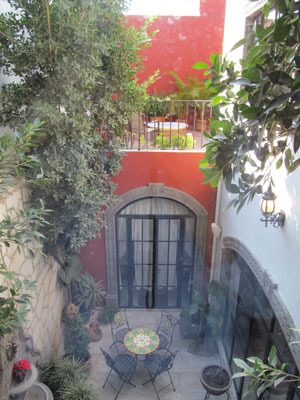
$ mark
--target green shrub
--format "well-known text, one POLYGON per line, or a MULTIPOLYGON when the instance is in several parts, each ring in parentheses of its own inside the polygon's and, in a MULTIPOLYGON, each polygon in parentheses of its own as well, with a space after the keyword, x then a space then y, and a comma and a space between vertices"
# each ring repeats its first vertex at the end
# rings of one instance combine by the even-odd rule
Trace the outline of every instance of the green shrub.
POLYGON ((62 400, 99 400, 99 398, 95 393, 92 388, 91 385, 87 379, 83 378, 80 378, 74 381, 69 381, 63 386, 59 392, 59 398, 62 400))
POLYGON ((92 400, 96 399, 95 394, 88 379, 86 372, 82 369, 83 365, 83 362, 74 358, 59 358, 53 354, 48 364, 42 368, 41 377, 42 381, 51 389, 55 399, 60 400, 70 400, 74 399, 83 400, 92 400))
POLYGON ((78 360, 82 360, 85 361, 89 359, 90 355, 88 350, 89 344, 91 341, 87 328, 86 328, 80 315, 76 314, 71 318, 65 318, 64 335, 64 340, 65 352, 67 356, 73 357, 78 360))
POLYGON ((99 322, 104 325, 111 323, 115 314, 118 310, 118 308, 114 306, 110 305, 106 305, 108 306, 103 307, 100 312, 98 318, 99 322))
POLYGON ((187 135, 186 137, 182 135, 180 135, 172 138, 172 147, 174 147, 180 149, 190 149, 194 147, 194 145, 196 142, 192 136, 191 135, 187 135))
POLYGON ((170 139, 168 137, 160 135, 158 135, 155 139, 155 146, 158 148, 170 148, 171 146, 170 139))
POLYGON ((43 368, 41 373, 41 377, 44 383, 50 388, 54 395, 65 385, 67 381, 75 381, 85 375, 85 372, 81 369, 83 365, 83 361, 77 360, 73 357, 59 359, 54 353, 50 359, 49 363, 43 368))

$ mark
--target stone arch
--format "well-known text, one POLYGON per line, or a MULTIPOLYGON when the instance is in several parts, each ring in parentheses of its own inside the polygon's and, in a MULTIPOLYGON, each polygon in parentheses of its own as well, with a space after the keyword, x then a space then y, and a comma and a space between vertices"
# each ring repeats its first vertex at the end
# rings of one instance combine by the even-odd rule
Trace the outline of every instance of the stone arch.
MULTIPOLYGON (((277 289, 278 285, 273 282, 271 276, 256 259, 250 251, 241 241, 234 237, 229 236, 223 238, 222 249, 222 259, 231 249, 240 255, 247 264, 255 276, 268 299, 285 337, 287 343, 298 340, 298 335, 290 328, 296 328, 293 320, 288 310, 280 296, 277 289)), ((299 369, 300 363, 300 345, 292 345, 290 348, 296 363, 299 369)))
POLYGON ((107 299, 107 304, 118 305, 117 268, 116 234, 115 217, 122 208, 134 201, 149 197, 159 197, 174 200, 181 203, 193 212, 196 216, 196 227, 194 267, 194 290, 201 288, 204 262, 206 238, 207 220, 208 212, 200 203, 191 196, 179 190, 165 186, 159 183, 151 183, 146 186, 140 187, 132 190, 118 197, 117 201, 110 206, 106 212, 105 244, 106 254, 107 282, 107 288, 108 292, 107 299))

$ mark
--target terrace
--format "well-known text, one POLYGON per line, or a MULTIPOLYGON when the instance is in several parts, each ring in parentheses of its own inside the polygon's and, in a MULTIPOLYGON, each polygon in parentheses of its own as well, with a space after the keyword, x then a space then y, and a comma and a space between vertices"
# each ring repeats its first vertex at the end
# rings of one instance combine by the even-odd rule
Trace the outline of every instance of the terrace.
POLYGON ((134 114, 132 119, 128 121, 126 128, 126 150, 193 150, 195 151, 204 150, 204 146, 207 140, 202 131, 209 130, 209 119, 212 114, 212 105, 211 101, 201 100, 161 100, 149 100, 146 105, 143 113, 139 111, 134 114))
MULTIPOLYGON (((215 363, 219 364, 224 362, 214 350, 211 355, 203 344, 198 353, 192 354, 188 347, 193 341, 190 339, 182 339, 177 326, 174 333, 173 342, 170 349, 171 352, 178 350, 173 366, 170 372, 176 391, 175 393, 171 386, 159 393, 160 400, 176 399, 197 400, 204 399, 206 392, 200 381, 200 369, 207 365, 215 363)), ((90 374, 94 387, 100 398, 113 398, 117 393, 108 385, 103 389, 103 385, 109 370, 104 359, 103 355, 99 350, 100 345, 105 349, 109 349, 112 342, 111 331, 110 325, 102 326, 103 332, 103 337, 100 342, 91 343, 91 367, 90 374)), ((119 396, 120 399, 140 400, 142 398, 153 399, 157 399, 155 392, 151 383, 145 386, 141 385, 149 378, 143 365, 143 357, 139 357, 136 370, 132 381, 137 386, 134 388, 129 385, 124 386, 119 396)), ((127 316, 131 327, 147 326, 155 331, 160 321, 160 311, 156 310, 127 310, 127 316)), ((170 382, 167 373, 158 377, 156 383, 158 391, 170 382)), ((120 381, 117 375, 113 373, 112 378, 112 382, 117 388, 120 387, 120 381)), ((234 390, 230 390, 230 399, 236 399, 234 390)), ((223 400, 227 399, 227 394, 219 395, 218 399, 223 400)), ((110 351, 111 355, 116 355, 116 351, 113 347, 110 351)), ((174 311, 174 315, 179 318, 179 313, 174 311)))

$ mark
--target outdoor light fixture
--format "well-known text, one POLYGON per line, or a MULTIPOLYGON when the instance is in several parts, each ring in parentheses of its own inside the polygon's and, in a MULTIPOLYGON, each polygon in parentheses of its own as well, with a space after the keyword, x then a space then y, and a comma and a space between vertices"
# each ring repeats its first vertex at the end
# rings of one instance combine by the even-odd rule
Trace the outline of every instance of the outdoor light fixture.
POLYGON ((283 212, 282 211, 278 213, 274 214, 273 214, 275 210, 275 201, 276 197, 271 188, 271 184, 270 184, 267 191, 262 194, 262 198, 260 204, 260 208, 264 218, 259 219, 264 222, 265 222, 265 227, 267 227, 268 223, 272 224, 274 228, 282 227, 284 224, 284 220, 285 216, 283 212))

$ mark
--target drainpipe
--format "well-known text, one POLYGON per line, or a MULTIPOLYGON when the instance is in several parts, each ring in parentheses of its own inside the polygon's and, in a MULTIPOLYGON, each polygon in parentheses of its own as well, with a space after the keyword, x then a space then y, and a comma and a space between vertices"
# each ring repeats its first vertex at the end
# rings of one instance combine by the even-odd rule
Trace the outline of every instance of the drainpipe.
POLYGON ((212 250, 211 267, 210 280, 219 280, 219 276, 217 276, 218 269, 216 265, 216 258, 217 254, 218 240, 220 240, 222 229, 219 224, 221 209, 220 211, 220 206, 222 190, 222 181, 217 188, 217 197, 216 201, 215 218, 215 222, 211 224, 211 227, 213 235, 213 245, 212 250))

